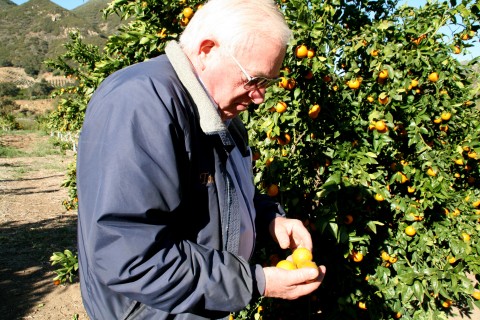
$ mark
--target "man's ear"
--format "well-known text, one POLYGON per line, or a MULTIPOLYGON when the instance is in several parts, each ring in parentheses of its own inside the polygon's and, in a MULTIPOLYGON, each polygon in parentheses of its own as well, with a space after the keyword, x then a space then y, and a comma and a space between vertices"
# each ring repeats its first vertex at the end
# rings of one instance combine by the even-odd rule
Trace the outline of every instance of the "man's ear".
POLYGON ((198 57, 200 64, 201 69, 204 70, 206 66, 206 62, 210 54, 218 47, 216 42, 212 40, 206 39, 200 43, 200 45, 198 51, 198 57))

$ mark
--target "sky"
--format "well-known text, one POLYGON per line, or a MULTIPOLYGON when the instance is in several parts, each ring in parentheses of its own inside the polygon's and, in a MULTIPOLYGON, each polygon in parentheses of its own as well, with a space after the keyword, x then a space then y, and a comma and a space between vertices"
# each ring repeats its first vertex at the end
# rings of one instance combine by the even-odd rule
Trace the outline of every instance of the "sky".
MULTIPOLYGON (((470 53, 466 55, 463 53, 457 56, 461 60, 469 60, 474 58, 480 56, 480 44, 478 39, 474 42, 470 42, 476 46, 468 49, 470 53)), ((69 10, 73 9, 83 4, 89 0, 49 0, 69 10)), ((399 4, 406 3, 412 6, 418 6, 416 7, 423 6, 426 2, 426 0, 401 0, 399 4)), ((29 0, 11 0, 17 4, 21 4, 26 2, 29 0)), ((445 33, 447 34, 450 32, 446 31, 445 33)))

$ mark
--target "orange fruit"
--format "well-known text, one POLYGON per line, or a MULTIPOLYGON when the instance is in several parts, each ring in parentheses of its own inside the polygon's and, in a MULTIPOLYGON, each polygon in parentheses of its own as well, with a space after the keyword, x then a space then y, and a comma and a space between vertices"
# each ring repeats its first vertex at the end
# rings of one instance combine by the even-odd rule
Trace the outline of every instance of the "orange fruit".
POLYGON ((468 40, 469 40, 469 35, 466 33, 465 33, 461 35, 461 39, 465 41, 468 40))
POLYGON ((461 158, 457 159, 454 159, 455 164, 459 165, 463 165, 464 163, 463 159, 461 158))
POLYGON ((278 195, 279 191, 279 189, 277 185, 276 184, 272 184, 268 187, 267 192, 267 194, 272 197, 274 197, 278 195))
POLYGON ((366 303, 362 301, 358 302, 358 307, 363 310, 366 310, 367 308, 366 303))
POLYGON ((375 57, 378 56, 379 50, 372 50, 371 53, 371 55, 375 57))
POLYGON ((434 177, 437 175, 437 172, 431 168, 430 167, 427 171, 427 175, 434 177))
POLYGON ((401 180, 400 181, 401 184, 403 184, 407 182, 408 181, 408 177, 403 173, 402 172, 398 172, 398 176, 399 175, 401 180))
POLYGON ((297 268, 313 268, 318 269, 318 267, 314 261, 304 261, 302 262, 298 264, 297 263, 297 268))
POLYGON ((387 128, 387 127, 384 121, 380 120, 375 122, 375 129, 380 132, 385 132, 387 128))
POLYGON ((286 89, 288 85, 289 80, 287 79, 289 78, 283 77, 279 78, 281 79, 279 83, 279 86, 282 88, 286 89))
POLYGON ((449 256, 448 261, 450 264, 454 264, 456 262, 456 258, 454 257, 450 257, 449 256))
POLYGON ((469 158, 476 159, 477 155, 475 151, 471 151, 467 154, 469 158))
POLYGON ((452 301, 450 299, 446 299, 446 300, 442 302, 442 306, 445 308, 449 308, 452 304, 452 301))
POLYGON ((378 78, 383 80, 388 78, 389 72, 388 74, 388 70, 385 69, 383 70, 379 73, 378 78))
POLYGON ((480 206, 480 200, 478 200, 472 203, 473 207, 477 208, 478 207, 480 206))
POLYGON ((312 106, 309 111, 308 114, 311 119, 315 119, 317 118, 320 111, 321 111, 321 107, 317 104, 316 104, 312 106))
POLYGON ((368 96, 367 99, 368 102, 372 103, 374 100, 374 98, 372 96, 368 96))
POLYGON ((378 99, 378 100, 380 103, 384 105, 388 103, 389 101, 389 97, 385 95, 385 96, 382 97, 381 95, 378 99))
POLYGON ((416 231, 414 227, 412 226, 407 226, 405 230, 405 233, 409 236, 414 236, 416 233, 416 231))
POLYGON ((441 119, 445 121, 451 120, 450 119, 451 117, 451 113, 449 112, 443 112, 441 115, 441 119))
POLYGON ((291 90, 292 90, 296 87, 296 83, 295 79, 289 79, 287 85, 286 89, 291 90))
POLYGON ((398 258, 393 256, 391 256, 388 261, 392 264, 398 261, 398 258))
POLYGON ((274 157, 271 157, 266 160, 266 164, 267 168, 274 160, 274 157))
POLYGON ((349 215, 346 215, 344 219, 344 223, 348 225, 352 223, 353 221, 354 220, 352 215, 348 214, 349 215))
POLYGON ((374 197, 376 201, 380 202, 384 201, 384 197, 380 194, 377 193, 374 197))
POLYGON ((274 108, 275 108, 276 112, 281 113, 285 112, 287 109, 287 104, 285 102, 281 101, 277 103, 274 108))
POLYGON ((394 316, 394 318, 399 319, 402 317, 402 313, 401 312, 397 312, 394 316))
POLYGON ((188 19, 189 19, 193 16, 194 12, 192 8, 188 7, 186 7, 183 11, 183 16, 188 19))
POLYGON ((359 79, 355 79, 347 81, 347 84, 349 88, 354 89, 354 90, 359 88, 360 87, 360 83, 359 79))
POLYGON ((472 294, 473 298, 477 299, 475 300, 480 300, 480 291, 474 291, 472 294))
POLYGON ((360 262, 362 261, 364 256, 362 256, 364 255, 360 252, 353 251, 351 256, 354 262, 360 262))
POLYGON ((296 268, 295 264, 291 261, 287 260, 282 260, 277 263, 276 267, 279 268, 287 270, 295 270, 296 268))
POLYGON ((298 267, 298 265, 306 261, 311 261, 313 258, 313 256, 310 250, 306 248, 302 247, 299 247, 295 249, 292 254, 292 259, 295 265, 298 267))
POLYGON ((315 55, 315 50, 313 49, 308 49, 307 52, 307 57, 309 58, 313 58, 315 55))
POLYGON ((472 237, 468 234, 464 232, 463 234, 462 232, 462 238, 464 242, 469 242, 471 238, 472 237))
POLYGON ((407 189, 408 193, 414 193, 416 189, 414 189, 416 188, 412 186, 408 186, 407 189))
POLYGON ((390 257, 390 255, 385 251, 383 252, 382 252, 381 256, 382 260, 387 261, 389 261, 390 257))
POLYGON ((301 45, 296 48, 296 57, 299 58, 304 58, 308 56, 308 49, 305 45, 301 45))
POLYGON ((413 88, 417 87, 419 83, 417 79, 413 79, 412 81, 411 79, 411 84, 412 88, 413 88))
POLYGON ((432 82, 437 82, 439 80, 439 76, 437 72, 433 72, 429 74, 428 79, 432 82))

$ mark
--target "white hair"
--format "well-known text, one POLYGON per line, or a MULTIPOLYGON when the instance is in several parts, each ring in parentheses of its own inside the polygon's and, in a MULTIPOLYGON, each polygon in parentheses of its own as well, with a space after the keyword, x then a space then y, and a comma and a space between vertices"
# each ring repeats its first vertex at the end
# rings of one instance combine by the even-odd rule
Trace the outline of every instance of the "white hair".
POLYGON ((273 0, 210 0, 200 9, 196 11, 194 16, 189 22, 179 39, 180 45, 187 55, 194 55, 198 49, 201 42, 206 39, 214 40, 220 45, 226 48, 232 54, 236 51, 249 50, 249 43, 251 43, 256 39, 263 41, 271 41, 286 47, 292 36, 292 33, 287 24, 283 15, 273 0))

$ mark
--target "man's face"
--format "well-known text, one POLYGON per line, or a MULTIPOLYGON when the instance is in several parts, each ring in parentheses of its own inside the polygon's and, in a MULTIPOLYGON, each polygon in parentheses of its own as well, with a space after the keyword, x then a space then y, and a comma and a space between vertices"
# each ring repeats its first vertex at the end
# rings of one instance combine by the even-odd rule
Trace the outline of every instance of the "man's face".
POLYGON ((285 48, 279 44, 269 41, 263 42, 256 40, 251 47, 246 49, 241 52, 234 52, 231 56, 225 49, 213 44, 208 53, 203 54, 203 68, 199 75, 211 96, 219 107, 221 116, 223 120, 231 119, 238 115, 242 111, 246 110, 251 103, 259 104, 264 101, 265 87, 247 89, 243 86, 249 81, 239 65, 243 67, 245 72, 252 77, 277 78, 285 55, 285 48))

